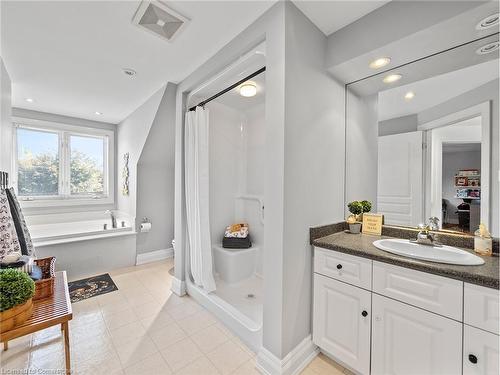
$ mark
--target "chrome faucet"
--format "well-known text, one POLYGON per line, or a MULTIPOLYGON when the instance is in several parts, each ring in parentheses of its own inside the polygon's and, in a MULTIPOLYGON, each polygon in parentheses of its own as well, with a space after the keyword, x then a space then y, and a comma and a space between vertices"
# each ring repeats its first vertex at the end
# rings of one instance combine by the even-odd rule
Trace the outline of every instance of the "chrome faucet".
POLYGON ((105 213, 110 215, 112 224, 112 228, 117 228, 117 222, 116 217, 113 211, 111 210, 107 210, 105 213))
POLYGON ((430 246, 439 247, 444 246, 436 240, 436 234, 430 231, 435 231, 439 229, 439 224, 438 226, 439 219, 436 217, 431 217, 428 224, 419 224, 418 227, 419 231, 416 239, 410 241, 410 242, 430 246))

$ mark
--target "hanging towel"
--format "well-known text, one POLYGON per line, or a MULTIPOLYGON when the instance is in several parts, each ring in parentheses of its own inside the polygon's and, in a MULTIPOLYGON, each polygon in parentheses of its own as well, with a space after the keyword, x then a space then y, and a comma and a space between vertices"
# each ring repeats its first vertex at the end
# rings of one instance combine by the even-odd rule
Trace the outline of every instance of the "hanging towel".
POLYGON ((10 209, 17 235, 22 255, 35 256, 35 252, 30 233, 29 231, 23 214, 18 200, 16 196, 13 188, 8 188, 10 189, 6 189, 6 193, 8 200, 10 209))
POLYGON ((0 189, 0 263, 7 254, 16 253, 21 253, 21 249, 19 243, 8 200, 6 193, 4 189, 0 189))

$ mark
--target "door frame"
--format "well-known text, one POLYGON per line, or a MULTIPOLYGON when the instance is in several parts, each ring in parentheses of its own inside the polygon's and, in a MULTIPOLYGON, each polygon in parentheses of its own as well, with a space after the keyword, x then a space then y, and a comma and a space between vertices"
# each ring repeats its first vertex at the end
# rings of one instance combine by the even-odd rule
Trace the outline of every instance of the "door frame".
MULTIPOLYGON (((489 208, 490 200, 490 191, 489 187, 491 170, 490 171, 491 148, 490 144, 491 132, 491 101, 484 102, 464 109, 420 125, 416 128, 425 132, 426 147, 424 159, 424 181, 425 187, 424 191, 425 213, 427 217, 431 217, 431 208, 432 204, 430 199, 432 192, 431 180, 432 172, 429 166, 432 154, 432 147, 428 146, 432 144, 432 134, 431 130, 451 125, 477 117, 481 117, 481 206, 480 221, 489 228, 491 213, 489 208)), ((442 188, 435 192, 437 200, 442 201, 442 188)), ((440 229, 442 224, 440 220, 440 229)))

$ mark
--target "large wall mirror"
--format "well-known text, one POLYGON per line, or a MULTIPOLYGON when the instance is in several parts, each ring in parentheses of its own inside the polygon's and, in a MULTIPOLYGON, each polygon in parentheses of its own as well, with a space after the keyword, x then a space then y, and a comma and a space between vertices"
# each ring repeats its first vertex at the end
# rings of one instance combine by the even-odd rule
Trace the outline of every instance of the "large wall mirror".
POLYGON ((499 235, 499 82, 499 33, 494 29, 458 46, 452 46, 447 50, 373 75, 346 85, 346 203, 355 200, 370 200, 373 204, 372 211, 384 214, 385 224, 415 227, 433 217, 438 217, 440 229, 472 234, 482 221, 495 236, 499 235))

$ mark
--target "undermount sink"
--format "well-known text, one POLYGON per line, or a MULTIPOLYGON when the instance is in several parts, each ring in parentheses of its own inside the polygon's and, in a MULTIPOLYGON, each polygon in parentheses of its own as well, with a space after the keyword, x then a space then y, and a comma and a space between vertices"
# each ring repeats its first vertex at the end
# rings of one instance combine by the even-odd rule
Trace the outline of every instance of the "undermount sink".
POLYGON ((431 246, 419 244, 402 239, 381 239, 373 242, 374 246, 380 249, 394 254, 417 259, 440 263, 462 265, 480 265, 484 264, 484 260, 477 256, 466 251, 453 247, 444 245, 442 246, 431 246))

